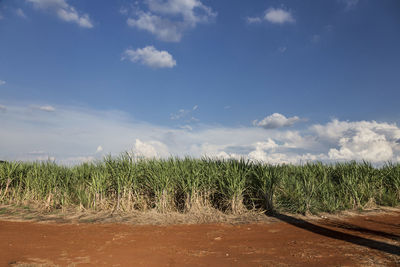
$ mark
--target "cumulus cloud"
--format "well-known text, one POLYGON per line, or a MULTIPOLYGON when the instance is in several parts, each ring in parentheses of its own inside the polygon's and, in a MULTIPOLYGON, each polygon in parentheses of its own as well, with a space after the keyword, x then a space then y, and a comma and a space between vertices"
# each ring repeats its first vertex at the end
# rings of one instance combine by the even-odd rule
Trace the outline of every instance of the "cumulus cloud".
POLYGON ((6 82, 2 80, 0 80, 0 86, 6 84, 6 82))
POLYGON ((381 159, 382 161, 386 161, 391 159, 393 155, 391 144, 387 141, 385 136, 378 134, 370 129, 365 129, 362 131, 358 131, 348 137, 343 137, 339 139, 339 149, 333 148, 329 150, 329 157, 333 159, 342 159, 347 160, 352 159, 372 161, 376 159, 381 159))
POLYGON ((201 22, 208 22, 211 18, 216 16, 216 13, 209 7, 203 4, 201 1, 197 0, 147 0, 148 6, 151 11, 167 15, 173 15, 182 16, 184 21, 194 25, 201 22))
POLYGON ((154 68, 171 68, 176 66, 176 62, 173 56, 166 51, 160 51, 156 49, 152 46, 145 46, 147 47, 135 49, 137 50, 129 49, 125 50, 122 57, 122 60, 128 59, 133 62, 137 62, 144 65, 154 68))
POLYGON ((128 114, 118 111, 102 111, 84 108, 58 106, 55 113, 36 112, 28 107, 17 105, 7 105, 7 112, 1 115, 2 127, 0 133, 0 158, 7 160, 33 160, 53 158, 59 163, 70 164, 100 159, 105 154, 117 155, 127 150, 134 156, 150 158, 160 158, 172 156, 184 156, 201 157, 205 155, 220 158, 242 158, 276 164, 289 163, 304 163, 308 161, 317 161, 332 162, 346 160, 367 160, 377 164, 387 161, 400 162, 400 128, 395 124, 371 121, 346 121, 334 120, 321 124, 315 124, 305 128, 297 129, 281 127, 266 131, 260 127, 227 127, 212 125, 198 125, 193 130, 157 125, 135 120, 128 114))
POLYGON ((328 142, 331 146, 335 146, 335 148, 330 148, 328 154, 330 159, 335 160, 360 160, 364 159, 370 161, 385 161, 392 160, 395 154, 397 155, 400 150, 398 142, 400 138, 400 130, 395 124, 381 123, 374 121, 370 121, 348 122, 335 119, 325 125, 316 125, 312 126, 312 131, 314 131, 320 140, 328 142))
POLYGON ((183 23, 175 23, 169 20, 153 14, 145 12, 138 12, 137 18, 127 18, 127 24, 132 27, 135 27, 141 30, 145 30, 157 36, 160 40, 172 42, 178 42, 181 40, 183 31, 183 23))
POLYGON ((295 20, 290 12, 279 8, 275 9, 276 8, 270 8, 266 10, 264 18, 267 21, 271 23, 278 24, 290 23, 294 23, 296 21, 295 20))
MULTIPOLYGON (((179 42, 181 39, 184 31, 196 27, 197 24, 209 22, 215 18, 217 14, 209 7, 205 5, 199 0, 148 0, 144 2, 147 10, 146 12, 141 9, 135 10, 134 15, 127 19, 127 24, 138 29, 147 31, 151 33, 161 40, 171 42, 179 42)), ((127 10, 124 8, 124 12, 121 14, 128 14, 127 10)))
POLYGON ((74 23, 81 27, 86 28, 93 28, 93 24, 88 14, 81 14, 72 6, 68 4, 66 0, 25 0, 33 4, 34 8, 47 11, 53 13, 58 16, 62 20, 68 22, 74 23))
POLYGON ((209 158, 226 159, 238 159, 242 156, 233 152, 226 152, 225 150, 227 147, 221 144, 211 143, 207 141, 203 143, 198 145, 197 149, 199 149, 198 153, 204 156, 209 158))
POLYGON ((400 137, 400 130, 396 124, 390 124, 385 122, 367 121, 361 121, 353 122, 345 121, 341 121, 334 119, 328 123, 324 125, 318 124, 311 126, 311 130, 317 134, 321 138, 329 141, 334 142, 340 138, 345 135, 351 135, 364 129, 370 129, 376 133, 385 135, 391 142, 396 142, 400 137))
POLYGON ((278 146, 275 141, 274 141, 270 138, 267 139, 269 140, 262 142, 257 142, 255 145, 256 149, 267 150, 272 150, 278 147, 278 146))
MULTIPOLYGON (((294 137, 296 138, 288 142, 293 145, 287 145, 288 143, 279 144, 269 137, 266 141, 257 142, 252 145, 253 150, 247 154, 247 158, 251 160, 259 162, 263 162, 271 164, 298 164, 305 163, 311 161, 322 161, 327 160, 327 156, 322 153, 316 154, 317 153, 304 152, 304 150, 307 146, 305 140, 300 140, 303 138, 299 136, 298 137, 297 133, 285 132, 287 141, 294 137), (296 139, 298 143, 294 146, 296 139)), ((285 139, 284 137, 279 141, 284 141, 285 139)), ((277 141, 281 138, 276 138, 277 141)))
POLYGON ((159 141, 152 141, 144 142, 138 139, 137 138, 131 152, 134 156, 149 158, 156 158, 167 157, 169 156, 168 149, 166 145, 159 141))
POLYGON ((253 24, 260 23, 264 21, 266 21, 273 24, 278 24, 295 23, 295 20, 291 12, 280 8, 274 8, 272 7, 267 9, 262 17, 247 17, 246 19, 249 24, 253 24))
POLYGON ((269 153, 262 150, 255 150, 248 155, 249 159, 258 162, 263 162, 271 164, 303 164, 308 162, 317 161, 322 161, 326 160, 326 156, 323 154, 318 154, 320 155, 308 153, 303 154, 285 153, 269 153))
POLYGON ((300 121, 300 118, 296 116, 288 118, 287 119, 284 115, 277 113, 273 113, 272 115, 268 116, 263 119, 259 121, 257 120, 253 121, 253 125, 256 126, 262 127, 266 129, 274 129, 278 128, 291 126, 297 122, 300 121))

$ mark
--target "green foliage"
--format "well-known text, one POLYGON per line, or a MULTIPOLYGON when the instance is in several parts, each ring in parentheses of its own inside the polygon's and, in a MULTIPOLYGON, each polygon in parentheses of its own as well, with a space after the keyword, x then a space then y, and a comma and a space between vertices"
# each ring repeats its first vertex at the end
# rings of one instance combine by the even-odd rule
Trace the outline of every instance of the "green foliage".
POLYGON ((378 169, 367 162, 352 162, 331 164, 309 163, 302 165, 273 165, 241 160, 219 160, 207 158, 197 159, 189 158, 149 159, 135 158, 126 153, 118 157, 109 156, 100 161, 70 167, 57 165, 53 162, 7 162, 0 164, 0 203, 33 204, 40 205, 48 209, 61 209, 67 207, 77 207, 94 210, 127 211, 154 209, 160 212, 176 211, 183 212, 191 212, 203 208, 212 208, 231 213, 239 213, 253 208, 270 212, 277 210, 304 214, 308 213, 331 212, 347 209, 361 209, 374 205, 397 206, 400 202, 400 164, 388 163, 378 169))
POLYGON ((287 172, 287 168, 278 165, 276 166, 259 163, 255 163, 257 164, 253 164, 247 181, 249 185, 248 190, 251 202, 256 208, 260 208, 265 210, 270 213, 274 211, 274 199, 275 191, 277 187, 280 183, 286 176, 287 172))

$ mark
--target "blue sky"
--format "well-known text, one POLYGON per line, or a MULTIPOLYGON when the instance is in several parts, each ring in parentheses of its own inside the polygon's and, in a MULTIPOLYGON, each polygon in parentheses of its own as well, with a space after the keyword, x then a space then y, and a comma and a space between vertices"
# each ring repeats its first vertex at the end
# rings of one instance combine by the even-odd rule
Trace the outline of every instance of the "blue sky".
POLYGON ((274 163, 292 162, 297 163, 310 160, 337 161, 341 160, 400 161, 400 109, 398 103, 400 96, 400 1, 343 0, 321 1, 264 1, 148 0, 139 1, 37 0, 2 0, 0 4, 0 158, 24 160, 54 159, 62 163, 77 162, 99 158, 108 153, 117 154, 125 150, 151 157, 178 155, 232 157, 242 157, 274 163))

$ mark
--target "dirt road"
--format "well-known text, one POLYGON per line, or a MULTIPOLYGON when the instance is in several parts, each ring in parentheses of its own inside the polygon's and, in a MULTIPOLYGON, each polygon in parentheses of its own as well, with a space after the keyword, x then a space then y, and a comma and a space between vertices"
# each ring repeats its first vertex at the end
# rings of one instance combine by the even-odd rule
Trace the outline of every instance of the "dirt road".
POLYGON ((0 266, 152 266, 304 266, 400 266, 400 210, 387 213, 374 213, 342 218, 325 218, 317 221, 298 219, 285 215, 276 215, 276 222, 259 224, 225 225, 214 224, 203 225, 138 226, 122 224, 66 224, 0 221, 0 266))

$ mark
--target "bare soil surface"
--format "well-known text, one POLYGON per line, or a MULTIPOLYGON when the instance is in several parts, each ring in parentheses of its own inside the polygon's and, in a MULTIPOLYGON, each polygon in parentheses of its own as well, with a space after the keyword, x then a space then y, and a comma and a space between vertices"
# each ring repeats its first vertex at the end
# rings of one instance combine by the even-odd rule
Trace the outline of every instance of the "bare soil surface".
POLYGON ((261 222, 250 224, 190 224, 168 225, 139 225, 116 223, 67 223, 20 221, 0 218, 0 266, 306 266, 400 266, 400 209, 391 209, 385 211, 350 214, 337 216, 307 217, 277 214, 261 222))

